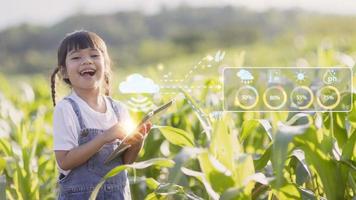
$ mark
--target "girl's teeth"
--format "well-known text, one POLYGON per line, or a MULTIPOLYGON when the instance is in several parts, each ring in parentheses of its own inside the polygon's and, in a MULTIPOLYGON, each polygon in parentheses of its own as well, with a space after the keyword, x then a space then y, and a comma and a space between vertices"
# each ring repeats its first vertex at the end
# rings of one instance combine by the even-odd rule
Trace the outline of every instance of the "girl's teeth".
POLYGON ((80 73, 82 76, 83 76, 87 74, 91 76, 93 76, 95 73, 95 71, 91 70, 86 70, 88 71, 84 71, 80 73))

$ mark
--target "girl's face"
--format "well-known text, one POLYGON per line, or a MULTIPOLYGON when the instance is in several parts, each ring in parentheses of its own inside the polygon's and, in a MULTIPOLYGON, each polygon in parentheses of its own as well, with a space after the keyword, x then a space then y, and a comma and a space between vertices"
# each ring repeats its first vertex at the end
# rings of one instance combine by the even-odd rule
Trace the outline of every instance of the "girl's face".
POLYGON ((102 52, 98 49, 92 48, 73 50, 67 53, 66 59, 65 64, 66 62, 65 73, 64 71, 65 78, 69 79, 73 89, 86 90, 99 90, 102 86, 104 78, 105 67, 104 56, 102 52))

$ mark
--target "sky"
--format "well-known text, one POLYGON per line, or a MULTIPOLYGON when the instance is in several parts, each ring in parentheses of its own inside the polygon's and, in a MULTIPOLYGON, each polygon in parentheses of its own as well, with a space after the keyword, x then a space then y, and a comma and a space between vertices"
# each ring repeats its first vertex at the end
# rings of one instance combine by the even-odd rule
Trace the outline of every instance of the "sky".
POLYGON ((229 5, 246 7, 252 10, 261 11, 271 8, 286 9, 297 7, 306 10, 324 13, 356 15, 356 0, 59 0, 0 0, 0 30, 26 22, 38 25, 50 25, 62 20, 67 17, 77 13, 96 14, 107 14, 125 10, 140 10, 146 13, 155 13, 163 6, 169 8, 173 8, 182 4, 196 7, 207 6, 224 6, 229 5))

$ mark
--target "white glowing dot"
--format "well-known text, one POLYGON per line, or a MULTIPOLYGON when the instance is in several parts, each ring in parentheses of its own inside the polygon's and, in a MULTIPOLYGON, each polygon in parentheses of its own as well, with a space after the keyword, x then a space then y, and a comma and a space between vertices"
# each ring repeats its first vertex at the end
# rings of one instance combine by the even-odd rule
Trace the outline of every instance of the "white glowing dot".
POLYGON ((299 80, 303 80, 304 78, 304 74, 300 73, 297 75, 297 77, 299 80))

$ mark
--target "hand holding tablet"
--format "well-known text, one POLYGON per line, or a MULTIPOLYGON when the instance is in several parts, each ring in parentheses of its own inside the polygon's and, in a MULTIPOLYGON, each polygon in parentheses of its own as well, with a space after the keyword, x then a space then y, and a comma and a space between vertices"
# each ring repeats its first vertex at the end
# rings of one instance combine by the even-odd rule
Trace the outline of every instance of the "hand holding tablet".
MULTIPOLYGON (((159 107, 154 110, 150 111, 141 121, 136 128, 134 132, 138 132, 142 125, 143 125, 149 121, 155 116, 165 110, 169 108, 175 101, 175 99, 173 99, 159 107)), ((119 144, 117 148, 106 158, 105 163, 106 164, 113 160, 114 159, 118 156, 122 154, 125 150, 131 147, 131 145, 126 143, 125 143, 130 137, 130 135, 127 135, 119 144)))

